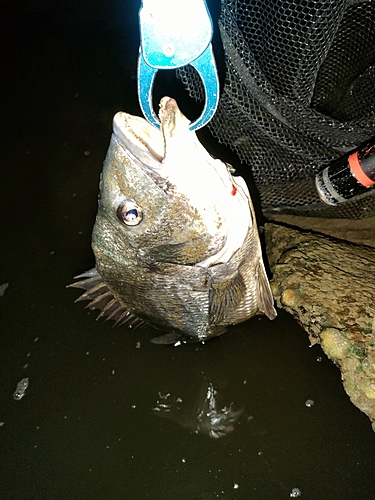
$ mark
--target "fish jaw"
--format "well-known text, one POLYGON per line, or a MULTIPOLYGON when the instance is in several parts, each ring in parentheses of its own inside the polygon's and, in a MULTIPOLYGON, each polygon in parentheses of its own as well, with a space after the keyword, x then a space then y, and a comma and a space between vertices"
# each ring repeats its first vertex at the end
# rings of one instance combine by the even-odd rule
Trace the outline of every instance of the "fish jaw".
POLYGON ((161 100, 159 115, 164 138, 165 150, 163 162, 170 183, 176 186, 183 186, 183 192, 190 204, 196 208, 202 215, 205 224, 211 234, 220 234, 225 242, 221 250, 196 264, 206 267, 223 262, 228 262, 233 255, 242 245, 249 229, 253 224, 251 209, 249 202, 250 196, 246 183, 241 177, 233 177, 231 173, 232 167, 218 159, 213 158, 199 141, 195 133, 189 129, 189 122, 179 109, 175 100, 169 97, 165 97, 161 100))

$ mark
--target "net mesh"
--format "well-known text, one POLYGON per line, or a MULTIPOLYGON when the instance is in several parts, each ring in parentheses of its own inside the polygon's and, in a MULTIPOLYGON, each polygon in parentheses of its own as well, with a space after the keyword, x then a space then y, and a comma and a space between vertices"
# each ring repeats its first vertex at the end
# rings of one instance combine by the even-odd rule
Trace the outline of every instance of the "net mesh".
MULTIPOLYGON (((375 189, 371 189, 360 197, 333 207, 322 203, 315 188, 315 175, 333 160, 341 156, 375 135, 375 2, 368 1, 316 0, 251 0, 222 0, 219 26, 225 54, 226 80, 217 112, 209 125, 211 133, 221 142, 236 152, 241 161, 251 169, 261 200, 263 211, 323 217, 361 218, 375 215, 375 189)), ((192 97, 198 100, 204 99, 204 89, 196 71, 189 66, 179 70, 179 75, 192 97)))

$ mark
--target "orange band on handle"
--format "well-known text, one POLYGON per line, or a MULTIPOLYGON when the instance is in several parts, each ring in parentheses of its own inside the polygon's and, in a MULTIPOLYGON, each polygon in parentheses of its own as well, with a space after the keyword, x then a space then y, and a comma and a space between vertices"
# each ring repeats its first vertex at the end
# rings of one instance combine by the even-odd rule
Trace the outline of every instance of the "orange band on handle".
POLYGON ((363 171, 360 164, 358 157, 358 153, 356 152, 349 156, 348 161, 350 169, 353 175, 359 183, 366 187, 369 187, 375 184, 375 181, 369 178, 363 171))

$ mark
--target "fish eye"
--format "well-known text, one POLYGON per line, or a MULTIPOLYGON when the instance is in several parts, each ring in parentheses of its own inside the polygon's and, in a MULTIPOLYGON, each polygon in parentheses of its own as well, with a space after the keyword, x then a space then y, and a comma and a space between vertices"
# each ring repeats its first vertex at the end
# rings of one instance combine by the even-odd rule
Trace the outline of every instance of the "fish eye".
POLYGON ((138 225, 142 221, 143 217, 143 213, 140 207, 132 200, 126 200, 120 204, 117 210, 117 216, 120 221, 126 225, 133 226, 138 225))

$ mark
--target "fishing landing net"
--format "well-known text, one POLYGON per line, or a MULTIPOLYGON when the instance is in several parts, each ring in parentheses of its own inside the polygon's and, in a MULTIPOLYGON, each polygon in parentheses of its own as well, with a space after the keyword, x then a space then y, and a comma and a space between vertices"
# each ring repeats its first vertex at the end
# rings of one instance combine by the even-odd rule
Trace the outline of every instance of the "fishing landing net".
MULTIPOLYGON (((375 189, 371 189, 360 197, 332 207, 321 202, 315 187, 315 175, 333 160, 358 147, 361 143, 375 135, 375 1, 311 0, 222 0, 219 26, 225 55, 226 78, 217 113, 208 126, 211 132, 219 141, 235 151, 242 162, 251 169, 261 200, 263 212, 302 215, 320 217, 357 219, 375 215, 375 189)), ((192 97, 203 101, 204 91, 199 77, 191 67, 179 69, 179 75, 192 97)))

